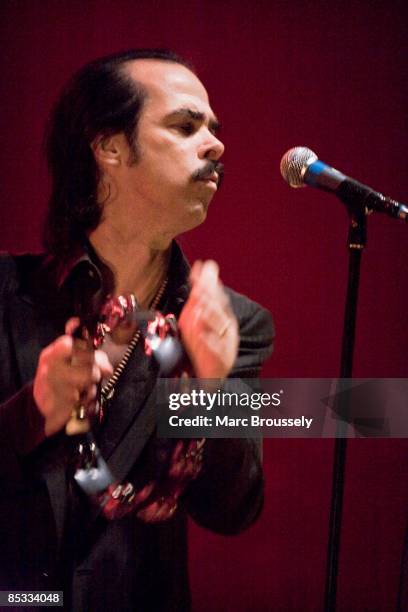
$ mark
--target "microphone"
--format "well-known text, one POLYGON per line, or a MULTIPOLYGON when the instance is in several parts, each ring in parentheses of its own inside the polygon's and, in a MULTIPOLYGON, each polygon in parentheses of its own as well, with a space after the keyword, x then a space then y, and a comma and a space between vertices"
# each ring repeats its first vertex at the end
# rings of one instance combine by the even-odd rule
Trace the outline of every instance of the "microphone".
POLYGON ((309 148, 300 146, 291 149, 285 153, 280 162, 280 170, 283 177, 290 186, 296 188, 308 185, 333 193, 348 206, 354 207, 360 205, 365 206, 367 213, 373 211, 384 213, 392 217, 401 219, 408 222, 408 206, 398 202, 347 176, 318 159, 317 155, 309 148))

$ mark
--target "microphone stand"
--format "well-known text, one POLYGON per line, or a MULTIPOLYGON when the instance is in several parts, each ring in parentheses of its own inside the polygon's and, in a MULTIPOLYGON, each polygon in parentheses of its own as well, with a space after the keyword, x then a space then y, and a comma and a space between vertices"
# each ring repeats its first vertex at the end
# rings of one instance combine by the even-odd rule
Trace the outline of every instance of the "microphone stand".
POLYGON ((366 243, 367 213, 364 205, 358 202, 346 202, 350 218, 350 223, 348 237, 349 259, 347 294, 345 308, 340 371, 340 382, 335 399, 335 413, 339 415, 334 449, 332 491, 329 525, 329 534, 326 567, 325 598, 324 608, 325 612, 334 612, 336 608, 337 583, 339 560, 341 530, 347 444, 346 434, 348 426, 347 419, 350 397, 349 393, 341 393, 342 378, 352 378, 352 372, 360 272, 361 256, 366 243))

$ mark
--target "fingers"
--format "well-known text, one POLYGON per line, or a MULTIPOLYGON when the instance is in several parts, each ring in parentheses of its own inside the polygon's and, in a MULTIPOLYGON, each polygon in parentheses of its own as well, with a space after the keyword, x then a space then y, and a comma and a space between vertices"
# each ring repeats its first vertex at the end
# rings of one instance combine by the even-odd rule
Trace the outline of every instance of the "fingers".
POLYGON ((34 383, 34 398, 39 409, 45 418, 45 427, 46 435, 52 435, 64 427, 71 415, 72 410, 79 402, 85 405, 92 413, 97 393, 97 386, 104 377, 112 376, 113 369, 106 354, 102 351, 95 351, 89 347, 88 342, 80 339, 74 339, 71 335, 78 325, 79 320, 74 318, 68 321, 66 325, 66 334, 58 338, 41 352, 34 383))
POLYGON ((190 299, 194 305, 199 305, 203 308, 207 308, 212 304, 216 306, 228 307, 229 303, 221 282, 219 278, 219 268, 217 263, 211 260, 204 262, 195 262, 192 268, 190 275, 191 288, 190 299))
POLYGON ((222 286, 219 280, 219 266, 215 261, 209 260, 204 262, 198 261, 194 263, 190 273, 190 280, 192 288, 192 292, 198 292, 210 295, 217 293, 222 286))
POLYGON ((91 384, 93 385, 88 386, 86 390, 86 394, 83 399, 85 404, 89 407, 92 402, 96 399, 98 388, 96 384, 91 384))
POLYGON ((193 363, 196 374, 203 378, 222 378, 229 373, 236 358, 239 339, 237 321, 230 304, 228 296, 219 278, 219 267, 213 260, 204 262, 195 262, 190 273, 191 290, 190 295, 183 309, 179 320, 179 324, 184 344, 193 363))
POLYGON ((73 351, 73 337, 66 335, 60 337, 43 350, 42 354, 43 358, 52 355, 53 359, 67 363, 71 362, 73 351))
POLYGON ((100 370, 95 364, 89 368, 85 368, 82 366, 71 366, 59 372, 61 381, 71 385, 81 392, 87 389, 87 387, 93 384, 97 384, 101 381, 102 377, 100 370))
POLYGON ((204 289, 207 285, 210 290, 215 287, 219 278, 219 267, 217 263, 212 260, 208 260, 204 262, 197 260, 193 265, 190 272, 190 280, 193 285, 197 284, 201 284, 204 289))
POLYGON ((192 307, 191 322, 192 331, 197 336, 204 336, 209 335, 211 339, 215 342, 224 335, 224 330, 228 327, 230 319, 226 315, 225 311, 221 308, 213 304, 199 304, 195 307, 192 307))
POLYGON ((192 288, 186 309, 191 311, 191 315, 192 323, 195 328, 196 332, 204 328, 217 334, 220 329, 222 333, 234 318, 230 305, 228 297, 219 278, 219 268, 217 263, 210 260, 205 262, 196 261, 191 270, 190 279, 192 288))
MULTIPOLYGON (((113 368, 106 353, 101 350, 92 350, 86 341, 79 339, 74 339, 72 345, 71 367, 67 371, 70 382, 82 391, 92 384, 99 384, 103 378, 110 377, 113 373, 113 368)), ((66 327, 67 332, 71 331, 71 334, 76 329, 79 323, 79 318, 72 318, 67 322, 66 327)))
POLYGON ((197 282, 201 288, 206 289, 210 292, 217 289, 219 278, 219 267, 217 263, 212 260, 208 260, 202 264, 197 282))
POLYGON ((65 329, 65 334, 69 335, 73 336, 72 335, 77 327, 79 326, 80 322, 80 321, 79 317, 72 317, 66 322, 65 329))

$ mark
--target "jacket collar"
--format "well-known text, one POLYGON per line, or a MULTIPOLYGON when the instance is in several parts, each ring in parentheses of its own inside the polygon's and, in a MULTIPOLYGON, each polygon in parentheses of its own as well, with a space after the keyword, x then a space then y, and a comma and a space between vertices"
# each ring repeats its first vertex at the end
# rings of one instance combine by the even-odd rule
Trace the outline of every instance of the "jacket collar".
MULTIPOLYGON (((77 245, 68 258, 60 260, 50 255, 45 258, 39 274, 47 279, 47 286, 60 292, 78 282, 78 278, 82 282, 90 281, 93 289, 96 293, 102 289, 105 296, 113 291, 113 276, 108 267, 101 262, 91 244, 87 242, 81 245, 77 245)), ((185 298, 189 293, 188 278, 190 268, 189 264, 177 242, 173 240, 169 268, 167 294, 185 298)))

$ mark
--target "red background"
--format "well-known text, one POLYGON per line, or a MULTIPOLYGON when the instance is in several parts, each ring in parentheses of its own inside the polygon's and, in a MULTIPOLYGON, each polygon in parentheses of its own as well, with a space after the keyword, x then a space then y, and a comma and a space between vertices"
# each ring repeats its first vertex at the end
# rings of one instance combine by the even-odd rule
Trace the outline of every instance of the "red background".
MULTIPOLYGON (((212 257, 220 263, 224 281, 272 310, 277 328, 276 350, 264 373, 271 377, 330 377, 338 374, 347 267, 347 217, 342 205, 330 196, 311 189, 291 191, 279 176, 279 160, 291 146, 306 145, 315 150, 321 158, 358 179, 403 201, 408 197, 407 157, 407 10, 404 2, 366 1, 354 2, 258 1, 251 4, 234 0, 168 1, 104 0, 2 0, 0 11, 1 75, 1 248, 12 250, 37 250, 48 188, 45 166, 40 154, 43 127, 51 105, 68 76, 84 62, 106 53, 137 46, 166 46, 191 59, 211 94, 212 103, 223 124, 222 136, 226 146, 226 178, 205 225, 181 239, 190 259, 212 257)), ((267 440, 264 445, 267 496, 263 516, 249 532, 237 538, 217 537, 192 526, 190 562, 195 610, 251 610, 314 611, 322 608, 333 442, 329 440, 267 440)), ((406 440, 353 440, 349 446, 339 584, 339 610, 394 610, 408 498, 406 440)), ((369 242, 363 258, 354 372, 357 377, 407 377, 407 298, 406 267, 408 232, 403 223, 374 214, 369 220, 369 242)))

